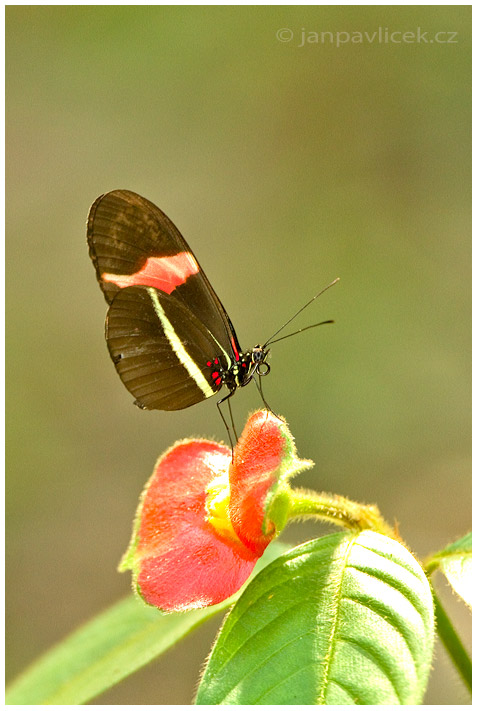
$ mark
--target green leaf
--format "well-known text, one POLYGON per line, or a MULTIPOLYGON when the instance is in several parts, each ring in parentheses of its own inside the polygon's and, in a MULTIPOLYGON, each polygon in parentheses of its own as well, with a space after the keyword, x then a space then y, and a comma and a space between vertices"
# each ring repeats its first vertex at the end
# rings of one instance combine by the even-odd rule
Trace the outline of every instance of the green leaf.
POLYGON ((394 540, 368 530, 358 533, 337 533, 302 545, 281 556, 255 578, 228 615, 212 652, 198 691, 196 704, 261 704, 338 704, 416 704, 421 702, 427 683, 432 655, 434 630, 432 597, 428 581, 422 569, 406 548, 394 540))
POLYGON ((135 598, 131 597, 121 601, 74 633, 57 647, 50 651, 13 684, 6 697, 6 704, 82 704, 110 687, 166 650, 192 629, 219 610, 215 608, 177 615, 165 615, 153 608, 146 606, 135 598))
POLYGON ((427 569, 429 573, 438 568, 445 574, 449 582, 453 588, 463 599, 467 605, 472 606, 472 533, 468 533, 460 539, 437 553, 433 554, 427 561, 427 569))
MULTIPOLYGON (((74 705, 83 704, 114 685, 164 652, 206 620, 229 607, 239 594, 215 606, 185 613, 164 614, 157 610, 142 603, 132 596, 119 602, 76 631, 68 638, 47 653, 22 674, 7 691, 6 704, 13 705, 57 704, 64 705, 74 705)), ((273 543, 266 551, 254 570, 259 570, 288 547, 282 543, 273 543)))

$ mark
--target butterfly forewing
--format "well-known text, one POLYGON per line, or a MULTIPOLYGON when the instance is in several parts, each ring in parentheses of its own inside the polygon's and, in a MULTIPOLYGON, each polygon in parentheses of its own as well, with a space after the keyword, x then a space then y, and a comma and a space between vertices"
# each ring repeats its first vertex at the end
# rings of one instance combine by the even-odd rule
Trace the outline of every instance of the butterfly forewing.
POLYGON ((146 199, 130 191, 116 190, 101 196, 93 203, 89 213, 87 234, 91 257, 97 272, 97 277, 106 299, 110 303, 119 289, 110 279, 105 280, 102 275, 131 275, 139 272, 150 257, 167 257, 189 250, 181 235, 164 213, 146 199))
POLYGON ((167 294, 172 294, 200 320, 232 358, 237 359, 239 347, 235 332, 225 310, 192 252, 179 231, 164 213, 150 201, 130 191, 117 190, 106 194, 97 199, 91 208, 88 220, 88 242, 97 277, 106 299, 110 304, 120 289, 133 285, 143 285, 153 287, 167 294))

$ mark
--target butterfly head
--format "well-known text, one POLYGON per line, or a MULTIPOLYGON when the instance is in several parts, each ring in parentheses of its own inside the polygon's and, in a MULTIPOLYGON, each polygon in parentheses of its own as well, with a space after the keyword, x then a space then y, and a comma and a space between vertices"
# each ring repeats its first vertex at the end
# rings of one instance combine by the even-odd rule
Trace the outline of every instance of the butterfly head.
POLYGON ((260 345, 256 345, 251 351, 251 360, 253 373, 257 373, 261 376, 267 375, 270 370, 270 366, 268 362, 267 363, 267 358, 270 352, 270 349, 260 345))
POLYGON ((267 361, 267 358, 270 350, 260 345, 256 345, 255 347, 243 353, 241 357, 241 365, 243 369, 240 375, 240 381, 239 385, 242 387, 248 384, 256 374, 263 376, 268 374, 270 370, 270 366, 267 361))

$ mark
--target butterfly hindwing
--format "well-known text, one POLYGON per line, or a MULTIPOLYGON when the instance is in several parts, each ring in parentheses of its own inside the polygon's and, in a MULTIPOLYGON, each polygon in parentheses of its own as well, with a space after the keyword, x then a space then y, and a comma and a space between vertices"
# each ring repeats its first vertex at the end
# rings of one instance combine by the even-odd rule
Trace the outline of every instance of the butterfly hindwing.
POLYGON ((213 376, 214 368, 209 366, 219 352, 222 364, 227 365, 228 354, 221 350, 214 337, 196 317, 174 296, 165 294, 151 287, 129 287, 119 290, 112 302, 106 319, 106 338, 109 351, 123 383, 136 399, 138 405, 148 409, 176 410, 188 407, 215 394, 220 388, 213 376))

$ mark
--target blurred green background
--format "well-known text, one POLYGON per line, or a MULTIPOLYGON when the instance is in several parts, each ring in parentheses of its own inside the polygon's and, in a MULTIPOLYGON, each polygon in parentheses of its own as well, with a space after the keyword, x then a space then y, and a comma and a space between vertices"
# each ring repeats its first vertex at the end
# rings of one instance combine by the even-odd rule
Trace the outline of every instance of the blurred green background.
MULTIPOLYGON (((138 496, 159 454, 178 438, 195 435, 224 439, 225 433, 213 400, 181 412, 143 412, 134 407, 107 354, 103 333, 106 307, 86 251, 85 224, 89 206, 99 194, 115 188, 133 189, 158 204, 183 232, 227 308, 244 349, 265 340, 295 311, 337 275, 342 280, 297 319, 296 328, 330 317, 337 322, 275 345, 264 392, 273 409, 287 417, 300 454, 317 464, 295 483, 378 505, 418 557, 438 549, 470 529, 470 6, 9 6, 7 15, 7 316, 8 320, 7 673, 9 678, 67 633, 129 591, 130 579, 115 570, 128 541, 138 496), (385 31, 444 33, 454 42, 301 44, 302 32, 372 32, 385 31), (275 33, 285 27, 295 34, 289 42, 279 41, 275 33)), ((190 704, 201 665, 216 633, 217 619, 156 662, 99 699, 102 704, 190 704)), ((438 647, 427 704, 470 703, 463 686, 438 647)), ((234 419, 241 428, 248 412, 262 404, 252 386, 233 398, 234 419)), ((469 642, 469 619, 463 605, 440 583, 449 611, 462 636, 469 642)), ((333 529, 310 524, 290 526, 283 539, 297 543, 333 529)))

